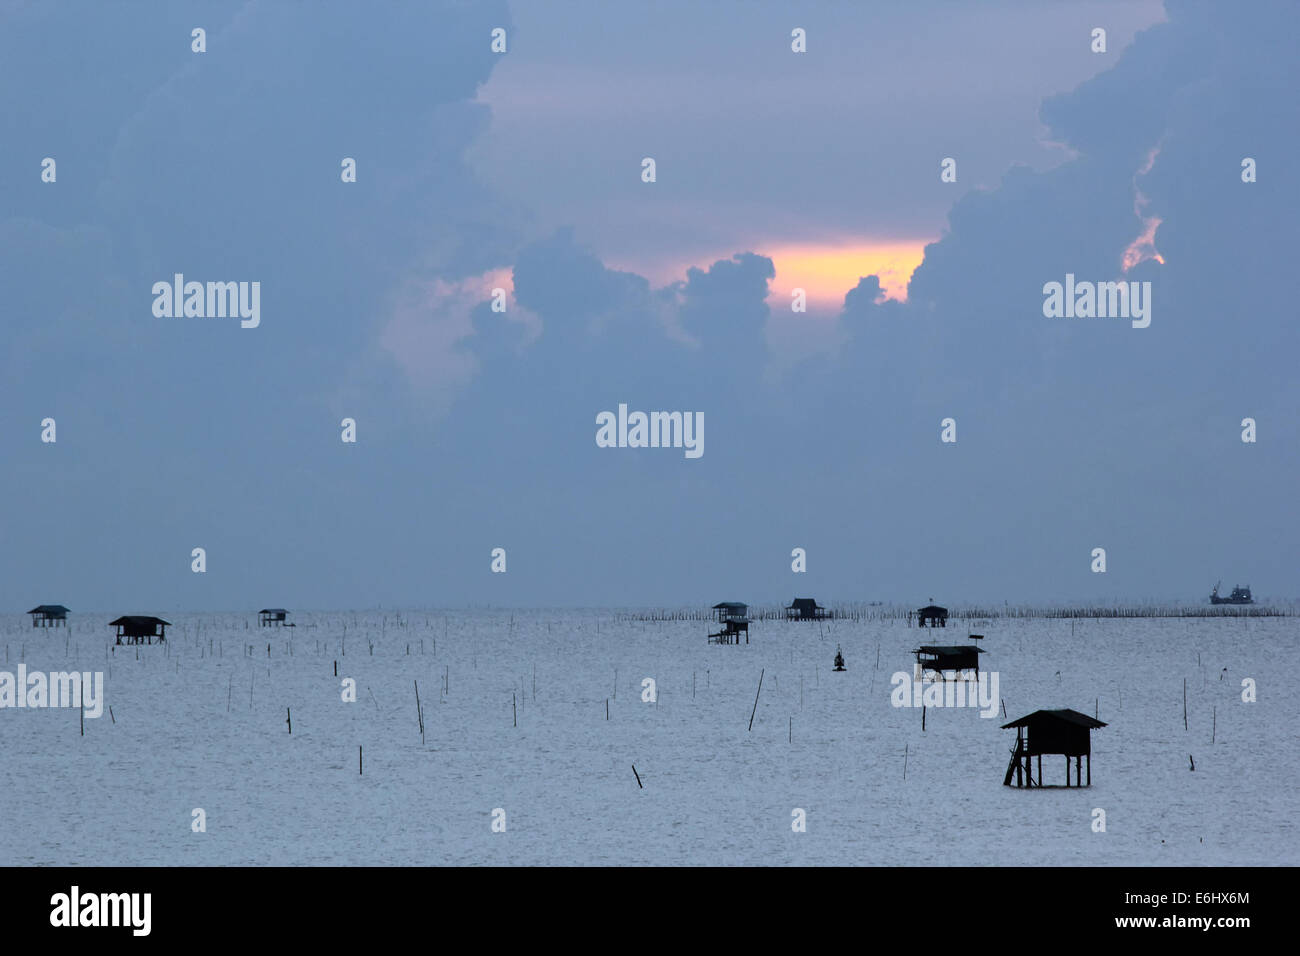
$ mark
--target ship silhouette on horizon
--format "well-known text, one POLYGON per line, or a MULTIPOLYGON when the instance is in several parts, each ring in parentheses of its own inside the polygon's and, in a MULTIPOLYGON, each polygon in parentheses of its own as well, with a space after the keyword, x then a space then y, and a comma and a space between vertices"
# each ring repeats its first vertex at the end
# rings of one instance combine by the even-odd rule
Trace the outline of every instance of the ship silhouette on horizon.
POLYGON ((1254 603, 1250 587, 1235 586, 1229 596, 1225 598, 1219 595, 1220 582, 1214 586, 1210 598, 1211 605, 1249 605, 1254 603))

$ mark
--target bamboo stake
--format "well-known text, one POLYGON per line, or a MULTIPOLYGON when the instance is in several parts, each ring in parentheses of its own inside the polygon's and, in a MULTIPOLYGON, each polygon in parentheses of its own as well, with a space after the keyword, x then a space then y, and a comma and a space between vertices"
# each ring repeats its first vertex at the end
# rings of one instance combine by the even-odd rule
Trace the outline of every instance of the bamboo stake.
POLYGON ((765 668, 760 673, 760 679, 752 712, 751 713, 751 719, 749 723, 749 731, 752 732, 752 726, 761 689, 765 668))
POLYGON ((634 774, 637 780, 639 788, 644 789, 643 785, 641 781, 634 765, 632 765, 632 769, 634 770, 634 774))

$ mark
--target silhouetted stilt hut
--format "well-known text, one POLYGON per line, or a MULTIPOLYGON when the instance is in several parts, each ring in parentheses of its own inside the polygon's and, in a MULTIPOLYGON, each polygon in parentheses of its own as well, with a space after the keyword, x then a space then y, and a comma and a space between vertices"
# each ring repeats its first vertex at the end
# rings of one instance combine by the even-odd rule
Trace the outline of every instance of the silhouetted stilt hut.
POLYGON ((259 622, 261 627, 272 626, 285 626, 286 618, 288 612, 282 608, 270 608, 259 611, 259 622))
POLYGON ((748 634, 748 609, 746 604, 737 602, 721 602, 713 606, 714 617, 722 626, 719 631, 708 635, 710 641, 722 644, 739 644, 741 633, 745 638, 745 643, 749 643, 748 634))
POLYGON ((822 620, 828 616, 826 609, 819 605, 813 598, 795 598, 790 606, 786 607, 787 619, 800 620, 822 620))
POLYGON ((931 604, 917 610, 916 615, 919 627, 945 627, 949 612, 947 608, 931 604))
POLYGON ((121 646, 124 637, 127 645, 145 643, 151 644, 156 636, 161 644, 165 639, 165 628, 171 623, 154 616, 122 616, 108 624, 117 627, 116 643, 121 646))
POLYGON ((1091 786, 1090 752, 1090 731, 1108 724, 1071 709, 1037 710, 1005 725, 1002 729, 1016 728, 1017 732, 1016 745, 1004 779, 1004 785, 1010 785, 1014 774, 1017 787, 1043 787, 1042 754, 1063 754, 1066 759, 1066 787, 1070 786, 1070 757, 1075 759, 1075 786, 1091 786), (1087 757, 1087 783, 1082 782, 1082 760, 1087 757), (1032 773, 1031 759, 1037 757, 1037 777, 1032 773))
POLYGON ((973 671, 977 679, 979 672, 979 654, 983 653, 982 649, 974 645, 955 645, 951 646, 923 645, 915 650, 919 678, 928 670, 941 675, 952 670, 958 676, 965 671, 973 671))
POLYGON ((32 615, 32 621, 33 627, 56 627, 61 625, 66 627, 67 621, 67 615, 70 609, 61 605, 40 605, 27 612, 32 615))

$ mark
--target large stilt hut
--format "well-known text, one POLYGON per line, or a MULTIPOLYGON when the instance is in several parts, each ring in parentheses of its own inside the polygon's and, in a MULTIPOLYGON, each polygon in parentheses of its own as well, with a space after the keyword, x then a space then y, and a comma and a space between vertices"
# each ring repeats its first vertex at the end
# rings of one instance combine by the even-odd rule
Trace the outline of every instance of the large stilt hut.
POLYGON ((708 638, 711 643, 728 644, 740 644, 740 635, 744 635, 745 643, 749 643, 748 632, 749 617, 747 604, 737 602, 721 602, 713 606, 714 618, 722 626, 718 632, 709 634, 708 638))
POLYGON ((120 617, 108 624, 117 628, 116 644, 138 644, 145 643, 152 644, 156 637, 160 643, 165 642, 165 628, 171 623, 154 616, 133 615, 120 617))
POLYGON ((1037 710, 1005 725, 1003 729, 1017 729, 1017 738, 1003 783, 1010 786, 1014 776, 1017 787, 1044 787, 1042 755, 1061 755, 1065 756, 1066 774, 1064 786, 1070 787, 1070 762, 1073 757, 1075 764, 1075 786, 1091 786, 1090 748, 1090 731, 1108 724, 1071 709, 1037 710), (1085 784, 1082 777, 1082 764, 1087 757, 1087 775, 1085 784), (1037 766, 1032 765, 1037 756, 1037 766))

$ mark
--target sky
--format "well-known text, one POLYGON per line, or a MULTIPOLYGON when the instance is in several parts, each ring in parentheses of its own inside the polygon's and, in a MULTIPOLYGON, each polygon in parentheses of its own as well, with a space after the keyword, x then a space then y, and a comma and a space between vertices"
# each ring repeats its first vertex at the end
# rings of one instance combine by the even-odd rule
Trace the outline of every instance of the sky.
POLYGON ((1291 279, 1300 197, 1284 162, 1298 148, 1294 3, 1117 2, 956 4, 456 2, 388 5, 182 2, 148 8, 10 0, 0 3, 0 529, 0 594, 12 613, 41 602, 112 613, 290 608, 688 606, 723 600, 1014 604, 1203 601, 1214 583, 1249 583, 1263 600, 1297 596, 1297 337, 1291 279), (599 446, 597 416, 620 408, 703 416, 705 451, 599 446), (183 281, 259 283, 259 319, 157 315, 155 284, 183 281), (1148 288, 1149 320, 1045 315, 1046 286, 1066 279, 1148 288), (792 549, 805 549, 806 572, 792 571, 792 549))

